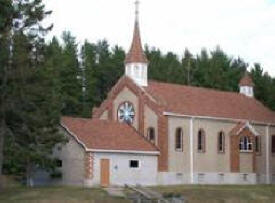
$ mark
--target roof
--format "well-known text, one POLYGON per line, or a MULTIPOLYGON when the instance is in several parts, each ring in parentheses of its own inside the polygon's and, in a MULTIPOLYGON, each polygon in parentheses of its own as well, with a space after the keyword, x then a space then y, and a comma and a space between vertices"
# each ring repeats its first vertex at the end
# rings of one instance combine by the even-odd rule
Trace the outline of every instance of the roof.
POLYGON ((236 124, 234 128, 232 128, 232 130, 230 132, 231 135, 237 135, 244 127, 245 129, 246 123, 244 122, 240 122, 236 124))
POLYGON ((137 132, 134 128, 126 124, 111 121, 95 119, 89 119, 66 117, 62 117, 61 124, 68 132, 74 136, 76 136, 79 141, 84 144, 86 148, 96 150, 115 150, 138 151, 145 151, 154 152, 158 151, 156 147, 139 134, 137 132))
POLYGON ((241 80, 240 79, 239 86, 254 86, 254 84, 252 78, 247 74, 245 74, 243 78, 241 80))
POLYGON ((254 98, 251 98, 239 93, 219 91, 217 90, 205 88, 181 85, 149 81, 148 85, 144 90, 151 95, 159 104, 163 106, 166 112, 168 112, 186 115, 198 116, 213 117, 224 118, 237 119, 261 122, 268 123, 275 123, 275 113, 268 109, 261 103, 254 98))
POLYGON ((240 122, 235 125, 235 126, 230 132, 231 135, 238 135, 246 129, 248 129, 250 132, 251 133, 256 136, 260 135, 259 134, 252 125, 249 124, 249 122, 240 122))
POLYGON ((143 51, 141 41, 139 25, 138 21, 135 22, 135 23, 133 39, 131 47, 125 59, 125 63, 132 63, 136 62, 143 63, 148 63, 148 61, 144 52, 143 51))

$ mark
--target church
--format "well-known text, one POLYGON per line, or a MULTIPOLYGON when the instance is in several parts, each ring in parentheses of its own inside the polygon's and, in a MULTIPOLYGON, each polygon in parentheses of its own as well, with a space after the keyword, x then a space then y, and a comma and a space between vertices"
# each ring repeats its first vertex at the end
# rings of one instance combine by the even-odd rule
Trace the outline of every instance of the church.
POLYGON ((188 184, 266 184, 275 183, 275 114, 254 98, 253 90, 254 84, 248 73, 239 82, 240 93, 221 91, 205 88, 165 83, 148 80, 148 61, 142 47, 137 5, 133 39, 130 49, 125 59, 125 72, 108 94, 107 98, 99 107, 94 109, 90 119, 63 117, 61 121, 61 130, 69 139, 68 143, 55 149, 54 155, 59 159, 58 169, 62 174, 62 178, 55 183, 66 185, 81 185, 86 187, 118 185, 165 185, 188 184))

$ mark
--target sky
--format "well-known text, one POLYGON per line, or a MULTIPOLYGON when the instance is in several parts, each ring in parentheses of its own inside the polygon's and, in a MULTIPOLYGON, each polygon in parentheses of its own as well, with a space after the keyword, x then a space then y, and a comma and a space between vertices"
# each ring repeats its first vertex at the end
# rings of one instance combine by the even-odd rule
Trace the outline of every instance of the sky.
MULTIPOLYGON (((270 75, 275 76, 275 0, 164 0, 140 0, 140 23, 142 40, 143 44, 147 44, 151 47, 155 47, 164 52, 172 51, 182 57, 185 48, 187 48, 194 54, 198 54, 203 47, 210 51, 214 49, 218 45, 228 54, 232 57, 241 57, 252 66, 254 62, 259 62, 270 75)), ((107 39, 111 46, 117 45, 122 46, 127 52, 131 44, 135 11, 134 0, 45 0, 46 8, 54 12, 46 21, 46 23, 55 23, 52 32, 48 35, 48 39, 55 35, 60 37, 63 31, 71 31, 76 38, 78 43, 83 43, 86 38, 90 42, 97 42, 98 40, 107 39)))

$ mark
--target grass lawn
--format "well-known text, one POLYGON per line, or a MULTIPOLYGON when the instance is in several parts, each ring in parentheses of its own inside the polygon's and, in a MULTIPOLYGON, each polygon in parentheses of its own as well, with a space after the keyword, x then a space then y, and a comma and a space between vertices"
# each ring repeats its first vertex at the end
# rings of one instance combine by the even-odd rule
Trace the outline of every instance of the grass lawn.
MULTIPOLYGON (((183 194, 188 201, 188 203, 232 203, 247 202, 251 203, 266 202, 275 203, 275 186, 266 185, 242 186, 231 185, 223 186, 197 185, 192 186, 190 185, 186 185, 182 186, 177 186, 153 187, 153 189, 162 193, 178 193, 183 194)), ((95 203, 127 203, 130 202, 122 198, 115 198, 111 197, 103 190, 99 188, 88 189, 77 187, 45 187, 29 189, 24 187, 11 187, 3 190, 0 194, 0 202, 7 203, 11 202, 40 203, 75 203, 79 202, 84 203, 88 202, 95 203)))
POLYGON ((3 190, 5 191, 0 192, 0 202, 7 203, 12 202, 21 203, 79 203, 77 202, 86 203, 126 203, 130 202, 121 198, 115 198, 111 197, 103 190, 99 188, 89 189, 74 187, 45 187, 29 189, 24 187, 18 187, 14 188, 8 188, 3 190))
POLYGON ((188 201, 188 203, 236 203, 242 202, 257 203, 264 203, 266 202, 275 203, 275 185, 271 186, 272 185, 245 185, 241 186, 231 185, 219 185, 221 186, 213 185, 214 186, 208 185, 193 185, 195 186, 188 185, 183 186, 158 187, 154 187, 153 189, 162 193, 178 193, 182 194, 188 201))

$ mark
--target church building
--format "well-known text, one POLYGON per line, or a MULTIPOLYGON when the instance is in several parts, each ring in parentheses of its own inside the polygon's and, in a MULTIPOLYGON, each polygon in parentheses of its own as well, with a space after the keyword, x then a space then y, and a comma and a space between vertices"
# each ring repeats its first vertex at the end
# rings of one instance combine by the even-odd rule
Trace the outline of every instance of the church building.
POLYGON ((125 59, 125 72, 108 94, 107 98, 99 107, 94 109, 90 119, 66 117, 62 117, 61 126, 62 131, 69 138, 69 142, 55 150, 55 155, 60 160, 59 169, 62 173, 62 177, 57 183, 68 185, 99 186, 122 185, 126 184, 133 185, 212 184, 266 184, 275 183, 275 114, 254 98, 253 90, 254 84, 248 73, 239 82, 240 93, 220 91, 213 89, 158 82, 148 80, 148 61, 143 51, 141 40, 137 4, 132 45, 125 59))

